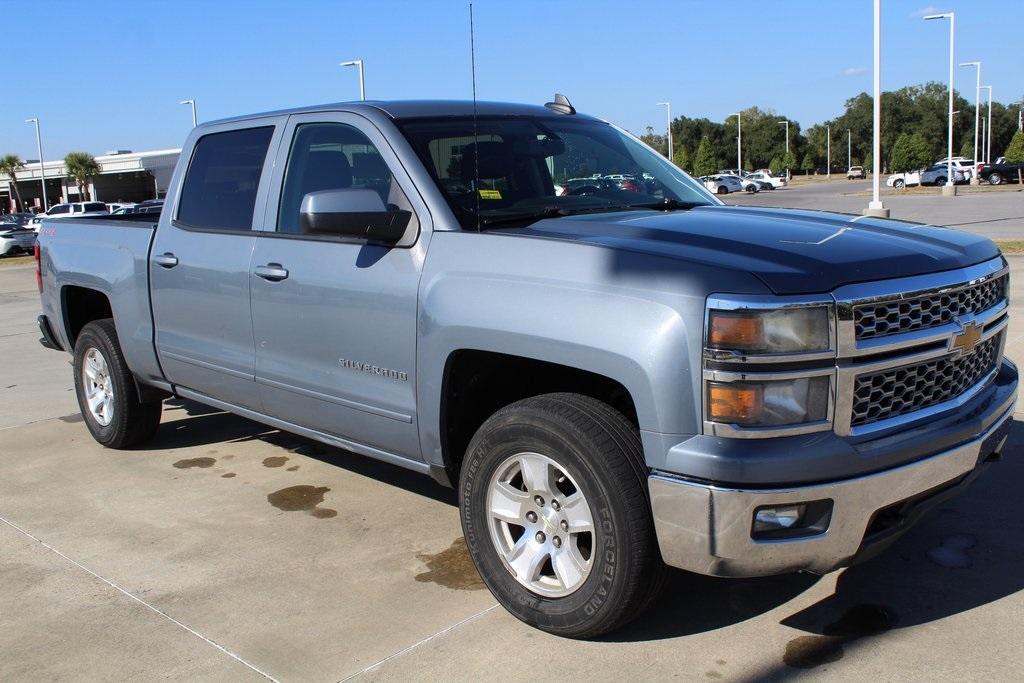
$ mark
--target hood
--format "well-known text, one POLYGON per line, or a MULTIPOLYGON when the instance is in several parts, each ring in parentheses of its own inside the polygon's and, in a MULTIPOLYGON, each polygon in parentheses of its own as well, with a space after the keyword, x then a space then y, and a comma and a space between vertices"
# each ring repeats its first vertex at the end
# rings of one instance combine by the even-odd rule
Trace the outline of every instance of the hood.
POLYGON ((684 211, 662 212, 648 210, 573 216, 543 220, 523 229, 515 230, 514 234, 530 237, 566 240, 673 258, 694 263, 751 273, 760 279, 776 294, 824 293, 846 284, 930 273, 960 268, 998 257, 999 249, 987 238, 948 228, 892 220, 815 211, 724 206, 704 206, 684 211))

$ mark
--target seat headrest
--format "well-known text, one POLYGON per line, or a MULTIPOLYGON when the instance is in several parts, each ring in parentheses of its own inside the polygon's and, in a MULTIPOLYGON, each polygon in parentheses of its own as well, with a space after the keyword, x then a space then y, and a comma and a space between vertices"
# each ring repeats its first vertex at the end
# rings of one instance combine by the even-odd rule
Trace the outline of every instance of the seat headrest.
POLYGON ((391 175, 390 171, 386 164, 378 153, 363 152, 353 153, 352 170, 353 176, 364 179, 368 178, 373 179, 388 179, 391 175))
POLYGON ((323 190, 349 188, 352 184, 352 169, 344 152, 335 150, 322 150, 320 151, 311 151, 306 163, 303 176, 303 194, 323 190))
POLYGON ((474 179, 478 172, 481 179, 509 178, 514 174, 514 163, 510 148, 507 142, 487 141, 472 143, 463 148, 461 164, 461 180, 468 181, 474 179))

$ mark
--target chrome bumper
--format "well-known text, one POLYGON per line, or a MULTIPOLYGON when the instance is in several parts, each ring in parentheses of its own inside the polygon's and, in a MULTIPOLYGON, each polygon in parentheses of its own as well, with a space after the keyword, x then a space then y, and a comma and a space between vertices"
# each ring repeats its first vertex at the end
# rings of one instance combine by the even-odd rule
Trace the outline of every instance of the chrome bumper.
POLYGON ((864 543, 870 522, 879 510, 950 483, 975 470, 983 457, 1003 449, 1016 398, 1013 394, 1000 406, 990 412, 981 432, 972 440, 924 459, 870 475, 816 485, 785 488, 744 490, 691 482, 660 472, 648 477, 655 526, 662 557, 669 565, 702 574, 718 576, 762 576, 803 570, 822 574, 851 563, 864 543), (833 507, 828 529, 816 535, 784 540, 763 541, 751 538, 754 511, 764 505, 782 505, 831 499, 833 507))

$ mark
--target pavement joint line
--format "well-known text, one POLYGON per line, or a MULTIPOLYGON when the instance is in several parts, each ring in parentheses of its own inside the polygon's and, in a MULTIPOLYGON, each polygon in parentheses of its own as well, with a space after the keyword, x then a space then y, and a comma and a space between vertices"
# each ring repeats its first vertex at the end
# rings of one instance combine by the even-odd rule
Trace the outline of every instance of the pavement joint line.
POLYGON ((55 415, 18 424, 0 427, 0 432, 12 429, 15 429, 32 425, 60 418, 66 416, 66 414, 62 415, 55 415))
POLYGON ((369 672, 394 659, 404 655, 417 648, 458 628, 479 618, 500 606, 496 603, 489 607, 443 629, 376 662, 342 679, 338 683, 344 683, 369 672))
POLYGON ((161 616, 232 658, 256 673, 275 683, 280 683, 277 679, 224 647, 161 610, 138 597, 73 559, 34 535, 0 515, 0 521, 67 561, 111 587, 129 598, 161 616))

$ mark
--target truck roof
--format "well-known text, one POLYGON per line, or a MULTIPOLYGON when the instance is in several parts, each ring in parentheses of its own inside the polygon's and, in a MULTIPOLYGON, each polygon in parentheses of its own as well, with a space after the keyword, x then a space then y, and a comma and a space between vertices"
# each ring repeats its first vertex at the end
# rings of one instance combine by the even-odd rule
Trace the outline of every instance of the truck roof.
MULTIPOLYGON (((278 115, 339 111, 364 112, 371 109, 379 111, 394 119, 447 116, 459 117, 473 115, 474 103, 470 100, 400 100, 386 101, 368 100, 331 103, 279 110, 226 118, 203 123, 201 126, 243 121, 278 115)), ((476 112, 479 116, 541 116, 552 117, 565 116, 540 105, 486 101, 477 101, 476 112)), ((576 117, 596 120, 595 117, 577 113, 576 117)))

